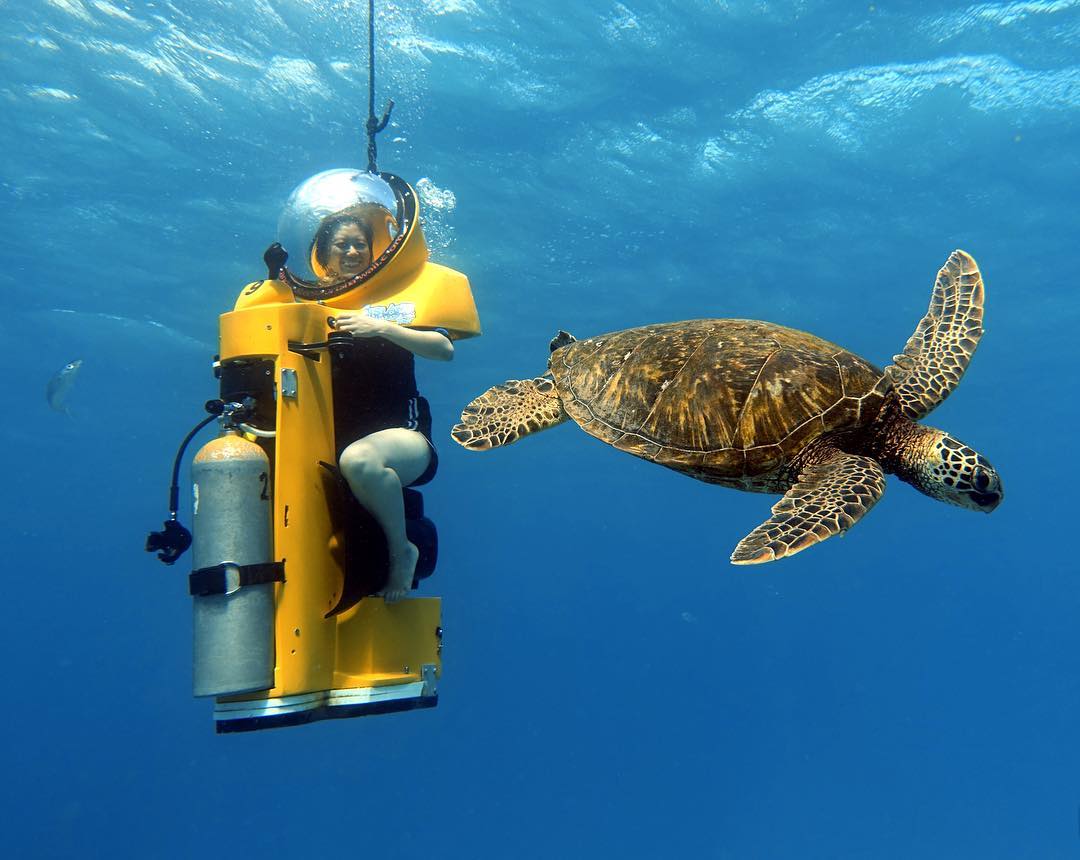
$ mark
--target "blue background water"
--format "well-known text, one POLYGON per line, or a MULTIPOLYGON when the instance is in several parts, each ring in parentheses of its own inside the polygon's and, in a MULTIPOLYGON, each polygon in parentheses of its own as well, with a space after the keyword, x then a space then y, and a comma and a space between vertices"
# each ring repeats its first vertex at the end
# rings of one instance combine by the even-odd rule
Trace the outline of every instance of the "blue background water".
POLYGON ((771 498, 713 488, 616 452, 568 425, 497 453, 472 455, 444 440, 441 474, 426 496, 442 528, 442 565, 430 589, 444 596, 445 677, 437 710, 217 738, 208 703, 190 698, 190 603, 181 569, 165 569, 140 549, 145 532, 161 521, 174 446, 215 391, 208 367, 218 315, 259 272, 281 205, 294 184, 322 168, 363 164, 365 4, 355 2, 42 0, 3 3, 0 142, 6 399, 2 432, 4 619, 3 842, 9 856, 309 856, 342 850, 367 856, 1075 857, 1080 780, 1075 466, 1080 74, 1080 1, 1002 3, 647 0, 530 4, 493 0, 414 0, 382 4, 379 101, 397 99, 393 125, 381 136, 380 165, 422 185, 434 258, 470 274, 486 330, 450 363, 420 372, 442 436, 466 401, 497 380, 542 372, 548 339, 560 327, 585 335, 651 322, 703 316, 755 316, 810 330, 883 364, 901 347, 925 309, 934 273, 955 246, 979 259, 988 288, 987 335, 961 388, 931 418, 990 456, 1005 477, 1008 498, 992 519, 936 503, 891 478, 885 501, 849 535, 777 565, 737 570, 726 561, 735 542, 766 516, 771 498), (48 411, 42 392, 52 372, 76 356, 85 361, 67 416, 48 411))

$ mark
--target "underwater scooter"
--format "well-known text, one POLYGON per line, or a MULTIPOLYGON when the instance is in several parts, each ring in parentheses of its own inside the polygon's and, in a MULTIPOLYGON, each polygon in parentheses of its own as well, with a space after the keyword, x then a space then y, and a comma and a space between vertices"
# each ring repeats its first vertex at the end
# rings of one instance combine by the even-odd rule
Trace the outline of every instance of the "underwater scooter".
MULTIPOLYGON (((320 172, 295 188, 279 222, 279 239, 264 254, 268 277, 244 286, 232 310, 220 316, 220 350, 214 365, 221 397, 206 404, 209 415, 185 439, 174 463, 169 520, 146 540, 146 549, 171 566, 191 545, 194 567, 188 583, 194 610, 194 695, 215 698, 214 718, 218 733, 239 732, 337 718, 436 706, 441 664, 441 607, 439 598, 411 598, 389 605, 376 595, 386 585, 388 562, 383 531, 355 499, 337 470, 342 393, 335 367, 348 361, 353 336, 334 329, 336 313, 363 313, 420 329, 439 329, 455 340, 480 334, 480 324, 466 275, 429 261, 417 195, 405 180, 375 168, 374 136, 388 121, 392 101, 379 122, 372 111, 368 121, 369 165, 366 171, 347 168, 320 172), (312 239, 321 222, 340 211, 357 215, 373 228, 372 263, 361 273, 334 281, 321 271, 312 239), (178 519, 179 470, 184 450, 196 433, 217 418, 222 434, 199 449, 192 464, 193 527, 190 533, 178 519), (300 252, 298 264, 290 269, 288 247, 300 252)), ((417 490, 403 490, 408 539, 421 550, 413 587, 435 568, 438 538, 417 490)))

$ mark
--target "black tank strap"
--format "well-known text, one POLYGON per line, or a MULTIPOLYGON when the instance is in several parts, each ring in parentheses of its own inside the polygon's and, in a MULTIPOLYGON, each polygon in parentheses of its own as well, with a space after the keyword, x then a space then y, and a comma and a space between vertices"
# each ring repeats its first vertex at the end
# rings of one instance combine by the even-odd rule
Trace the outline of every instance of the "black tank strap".
POLYGON ((232 593, 243 587, 278 582, 285 582, 284 561, 277 561, 244 565, 227 562, 193 571, 189 578, 189 591, 192 596, 202 596, 226 594, 232 593))

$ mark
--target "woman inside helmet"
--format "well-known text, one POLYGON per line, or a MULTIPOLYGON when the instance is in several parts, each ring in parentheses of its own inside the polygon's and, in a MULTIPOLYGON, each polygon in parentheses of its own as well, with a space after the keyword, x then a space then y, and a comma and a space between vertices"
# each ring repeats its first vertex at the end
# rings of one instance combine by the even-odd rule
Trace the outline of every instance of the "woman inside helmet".
POLYGON ((358 274, 372 263, 372 229, 365 221, 348 214, 340 214, 331 217, 321 226, 315 240, 314 255, 321 268, 327 273, 325 280, 336 281, 358 274))
MULTIPOLYGON (((446 331, 414 328, 372 314, 373 308, 338 315, 334 326, 354 336, 353 348, 344 352, 334 371, 343 374, 346 397, 335 401, 335 410, 348 428, 348 438, 338 440, 340 470, 358 501, 371 513, 386 535, 390 565, 388 583, 380 594, 390 603, 406 596, 412 585, 419 549, 407 540, 402 488, 427 483, 435 474, 438 459, 431 441, 431 415, 426 399, 419 395, 415 381, 414 356, 441 361, 451 360, 455 349, 446 331)), ((365 219, 353 213, 340 213, 326 217, 318 228, 312 247, 312 256, 329 281, 339 281, 364 271, 372 262, 372 229, 365 219)))

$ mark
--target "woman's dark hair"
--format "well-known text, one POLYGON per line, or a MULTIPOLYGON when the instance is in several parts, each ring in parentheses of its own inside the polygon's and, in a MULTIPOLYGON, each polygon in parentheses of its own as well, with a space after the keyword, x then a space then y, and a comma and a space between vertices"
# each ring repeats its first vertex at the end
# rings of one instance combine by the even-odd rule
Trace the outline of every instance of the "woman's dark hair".
POLYGON ((372 246, 373 232, 369 224, 353 215, 344 213, 330 216, 321 223, 316 233, 314 241, 314 251, 317 262, 326 267, 332 238, 339 228, 348 224, 356 225, 364 235, 370 248, 372 246))

